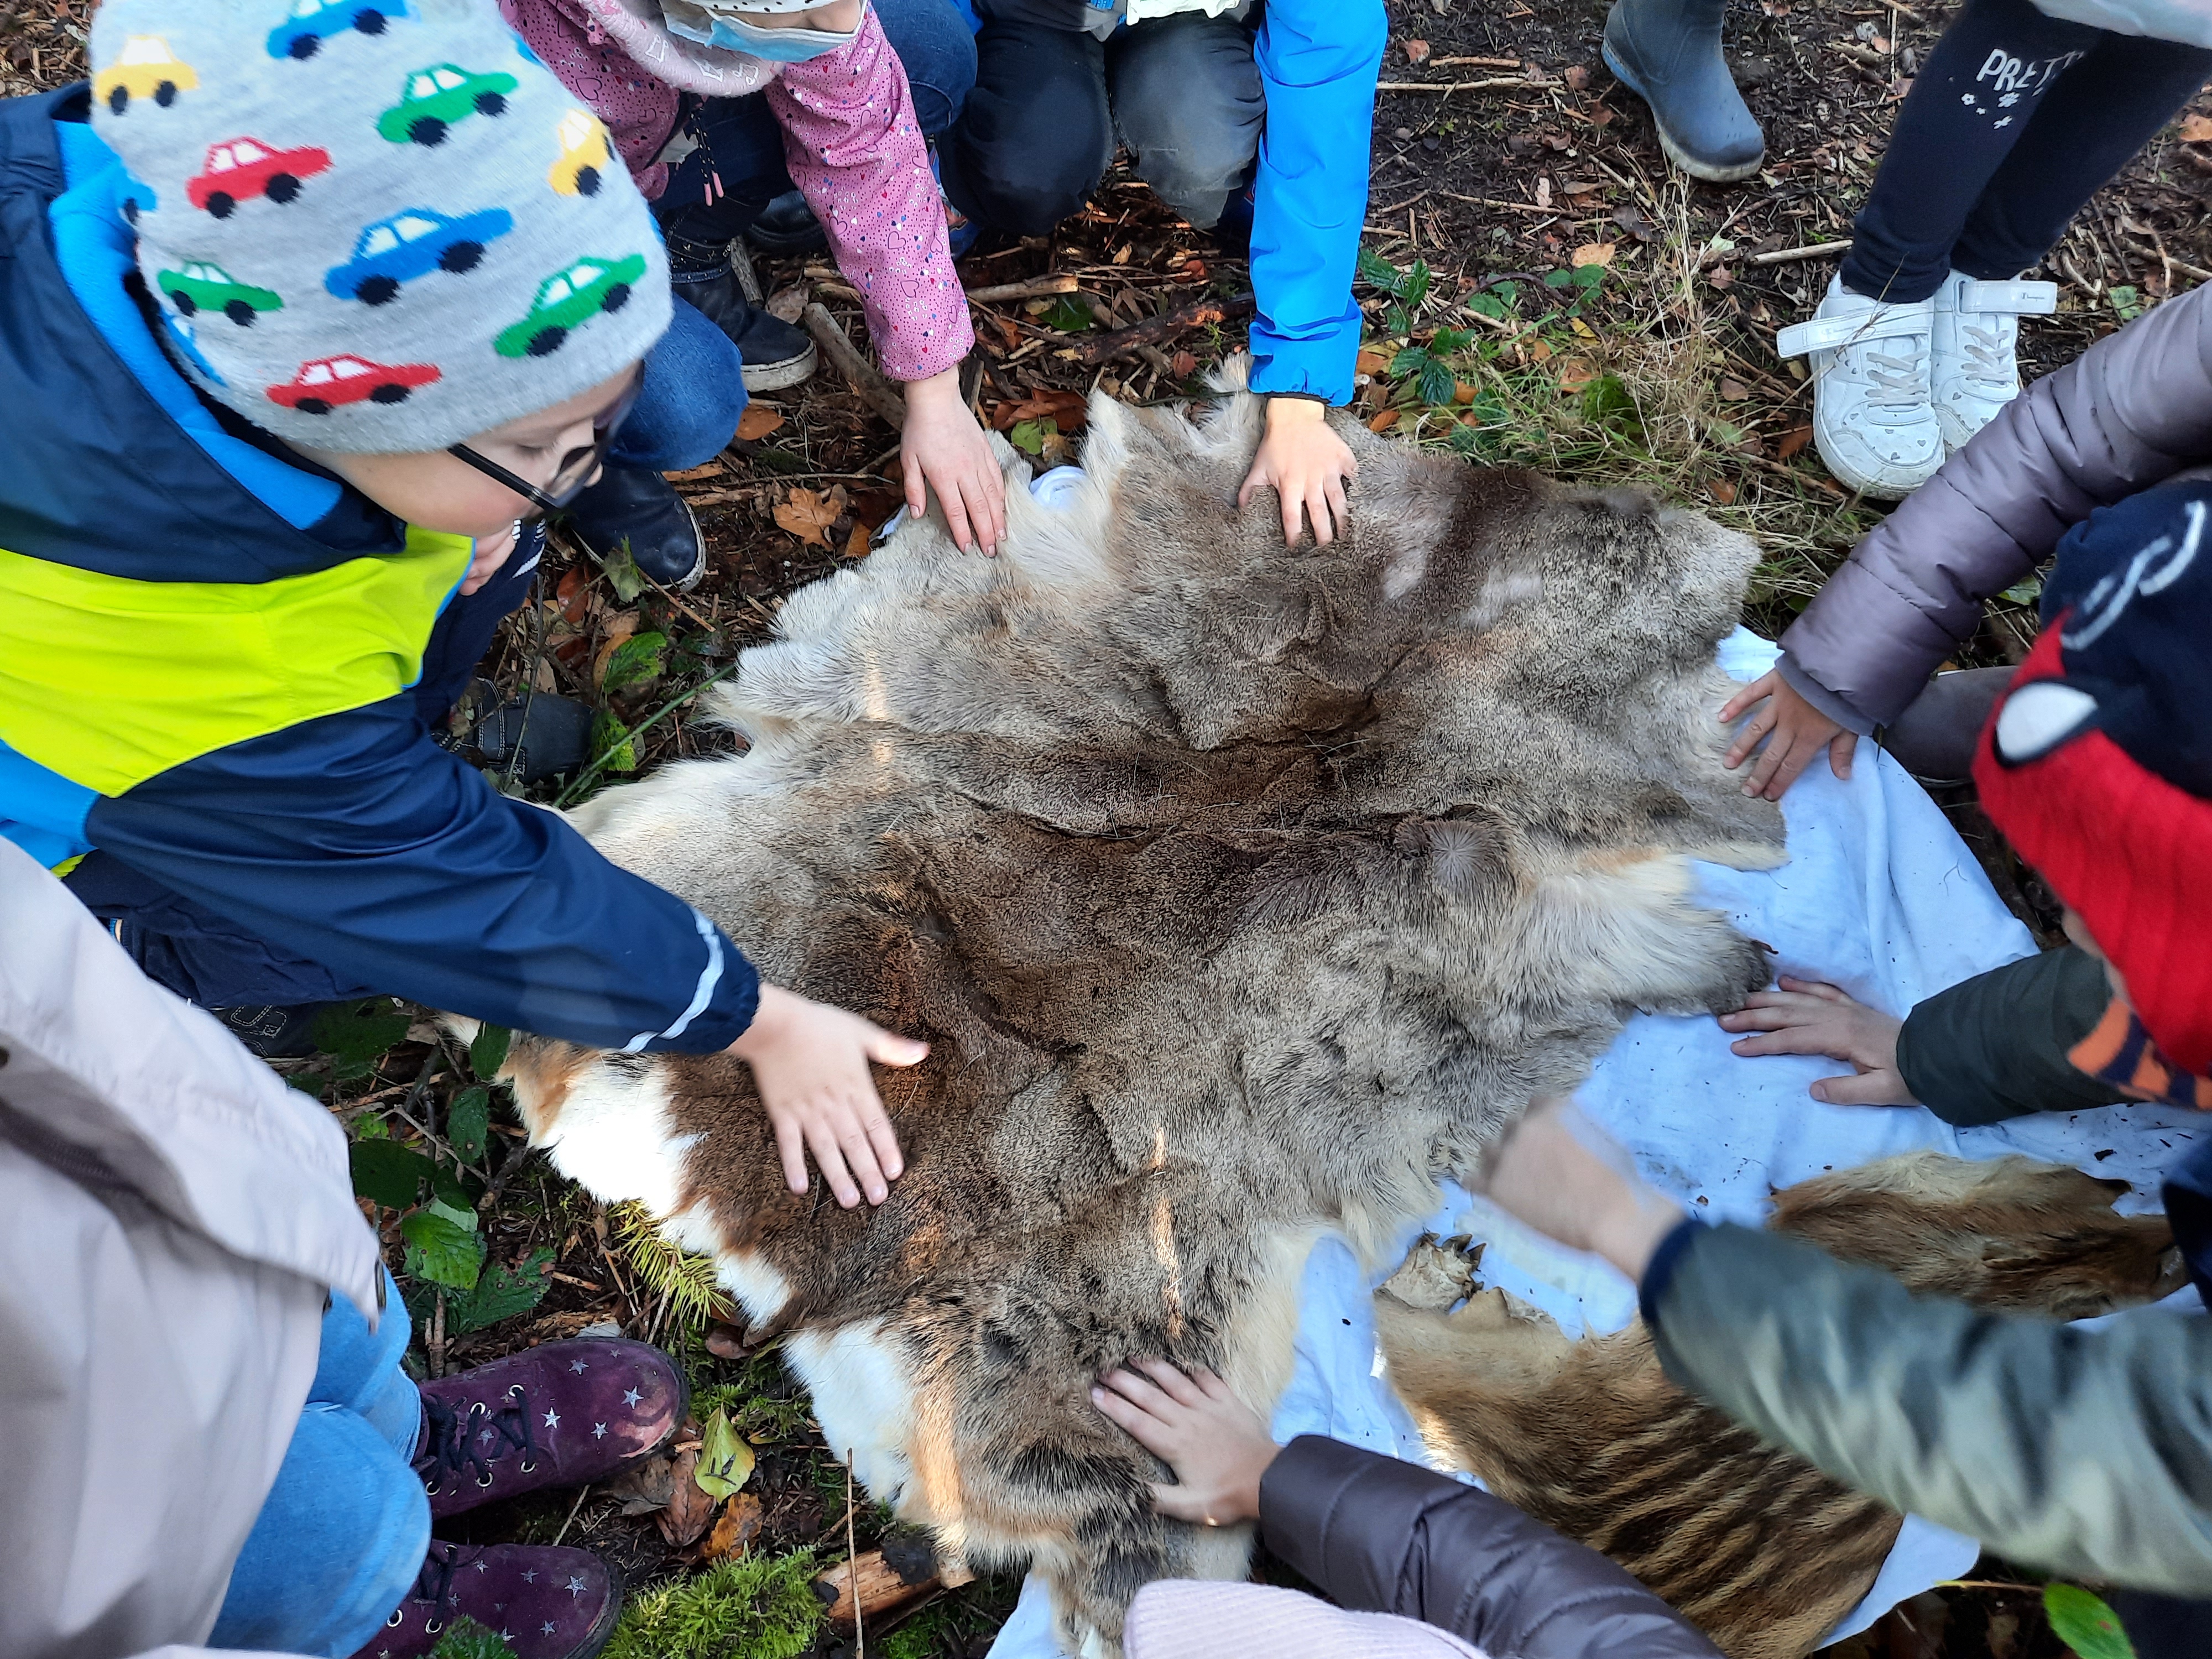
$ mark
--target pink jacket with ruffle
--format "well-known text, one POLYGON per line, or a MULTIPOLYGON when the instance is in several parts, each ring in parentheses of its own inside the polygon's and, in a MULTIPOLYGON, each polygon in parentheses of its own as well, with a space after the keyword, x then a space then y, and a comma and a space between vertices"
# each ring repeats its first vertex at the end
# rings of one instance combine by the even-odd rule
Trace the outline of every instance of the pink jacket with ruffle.
POLYGON ((658 198, 668 185, 668 167, 656 160, 674 129, 681 91, 732 97, 763 90, 785 134, 786 164, 824 228, 839 268, 860 291, 883 371, 901 382, 927 378, 958 363, 974 346, 966 301, 950 252, 945 214, 904 71, 872 6, 866 9, 855 40, 838 51, 804 63, 777 65, 679 40, 658 21, 655 0, 500 0, 501 12, 562 82, 602 119, 644 195, 658 198))

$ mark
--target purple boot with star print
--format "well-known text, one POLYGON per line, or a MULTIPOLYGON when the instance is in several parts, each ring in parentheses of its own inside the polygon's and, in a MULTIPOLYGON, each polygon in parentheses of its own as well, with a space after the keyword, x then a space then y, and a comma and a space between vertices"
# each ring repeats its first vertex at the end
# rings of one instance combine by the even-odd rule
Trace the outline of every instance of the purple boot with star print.
POLYGON ((622 1601, 620 1581, 612 1568, 589 1552, 574 1548, 514 1545, 473 1547, 434 1540, 412 1589, 381 1629, 353 1659, 423 1659, 458 1618, 467 1617, 505 1638, 519 1659, 591 1659, 605 1646, 615 1626, 622 1601))
POLYGON ((414 1466, 425 1480, 433 1518, 442 1518, 495 1501, 545 1488, 574 1487, 600 1480, 652 1452, 671 1437, 684 1419, 689 1395, 682 1373, 667 1356, 648 1345, 624 1340, 583 1338, 546 1344, 422 1387, 425 1425, 414 1466))

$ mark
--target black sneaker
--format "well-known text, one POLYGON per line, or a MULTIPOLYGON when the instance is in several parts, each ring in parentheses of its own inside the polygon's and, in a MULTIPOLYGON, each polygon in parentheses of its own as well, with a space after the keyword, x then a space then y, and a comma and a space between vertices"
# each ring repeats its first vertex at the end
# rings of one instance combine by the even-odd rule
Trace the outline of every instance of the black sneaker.
POLYGON ((254 1006, 210 1010, 252 1054, 267 1060, 304 1057, 317 1051, 312 1031, 315 1018, 325 1005, 312 1004, 292 1006, 254 1006))
POLYGON ((596 711, 579 700, 540 691, 515 697, 491 710, 474 726, 468 740, 486 765, 525 782, 533 782, 579 768, 592 757, 591 736, 596 711))
POLYGON ((706 548, 695 515, 675 488, 657 471, 607 465, 599 479, 569 503, 570 527, 594 556, 603 562, 624 548, 640 571, 664 587, 684 592, 696 586, 706 570, 706 548))
POLYGON ((772 199, 745 233, 747 240, 762 252, 774 257, 787 257, 827 250, 826 235, 802 192, 794 188, 772 199))
POLYGON ((802 331, 748 303, 734 273, 725 267, 706 280, 678 282, 673 293, 698 309, 737 345, 743 361, 742 379, 747 392, 755 394, 783 389, 803 382, 812 376, 819 361, 814 342, 802 331))

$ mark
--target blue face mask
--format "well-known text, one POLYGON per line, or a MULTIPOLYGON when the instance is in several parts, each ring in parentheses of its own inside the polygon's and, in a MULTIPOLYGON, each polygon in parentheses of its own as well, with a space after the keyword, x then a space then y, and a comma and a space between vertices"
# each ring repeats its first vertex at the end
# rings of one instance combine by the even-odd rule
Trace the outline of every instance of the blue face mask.
POLYGON ((811 29, 763 27, 741 19, 708 12, 698 5, 671 2, 662 9, 671 33, 706 45, 777 63, 803 63, 836 51, 855 40, 858 30, 839 33, 811 29))

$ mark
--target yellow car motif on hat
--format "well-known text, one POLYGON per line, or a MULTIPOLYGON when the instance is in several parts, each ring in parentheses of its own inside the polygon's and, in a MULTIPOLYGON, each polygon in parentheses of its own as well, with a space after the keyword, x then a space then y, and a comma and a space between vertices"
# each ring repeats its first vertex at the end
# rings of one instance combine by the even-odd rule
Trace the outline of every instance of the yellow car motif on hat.
POLYGON ((120 117, 134 99, 150 99, 161 108, 172 106, 179 92, 198 88, 199 82, 195 70, 175 57, 164 38, 152 35, 128 36, 114 63, 95 77, 93 94, 107 104, 112 113, 120 117))
POLYGON ((587 110, 574 107, 562 115, 556 130, 561 149, 560 157, 550 172, 549 181, 554 191, 562 195, 591 197, 598 194, 611 155, 607 132, 601 122, 587 110))

